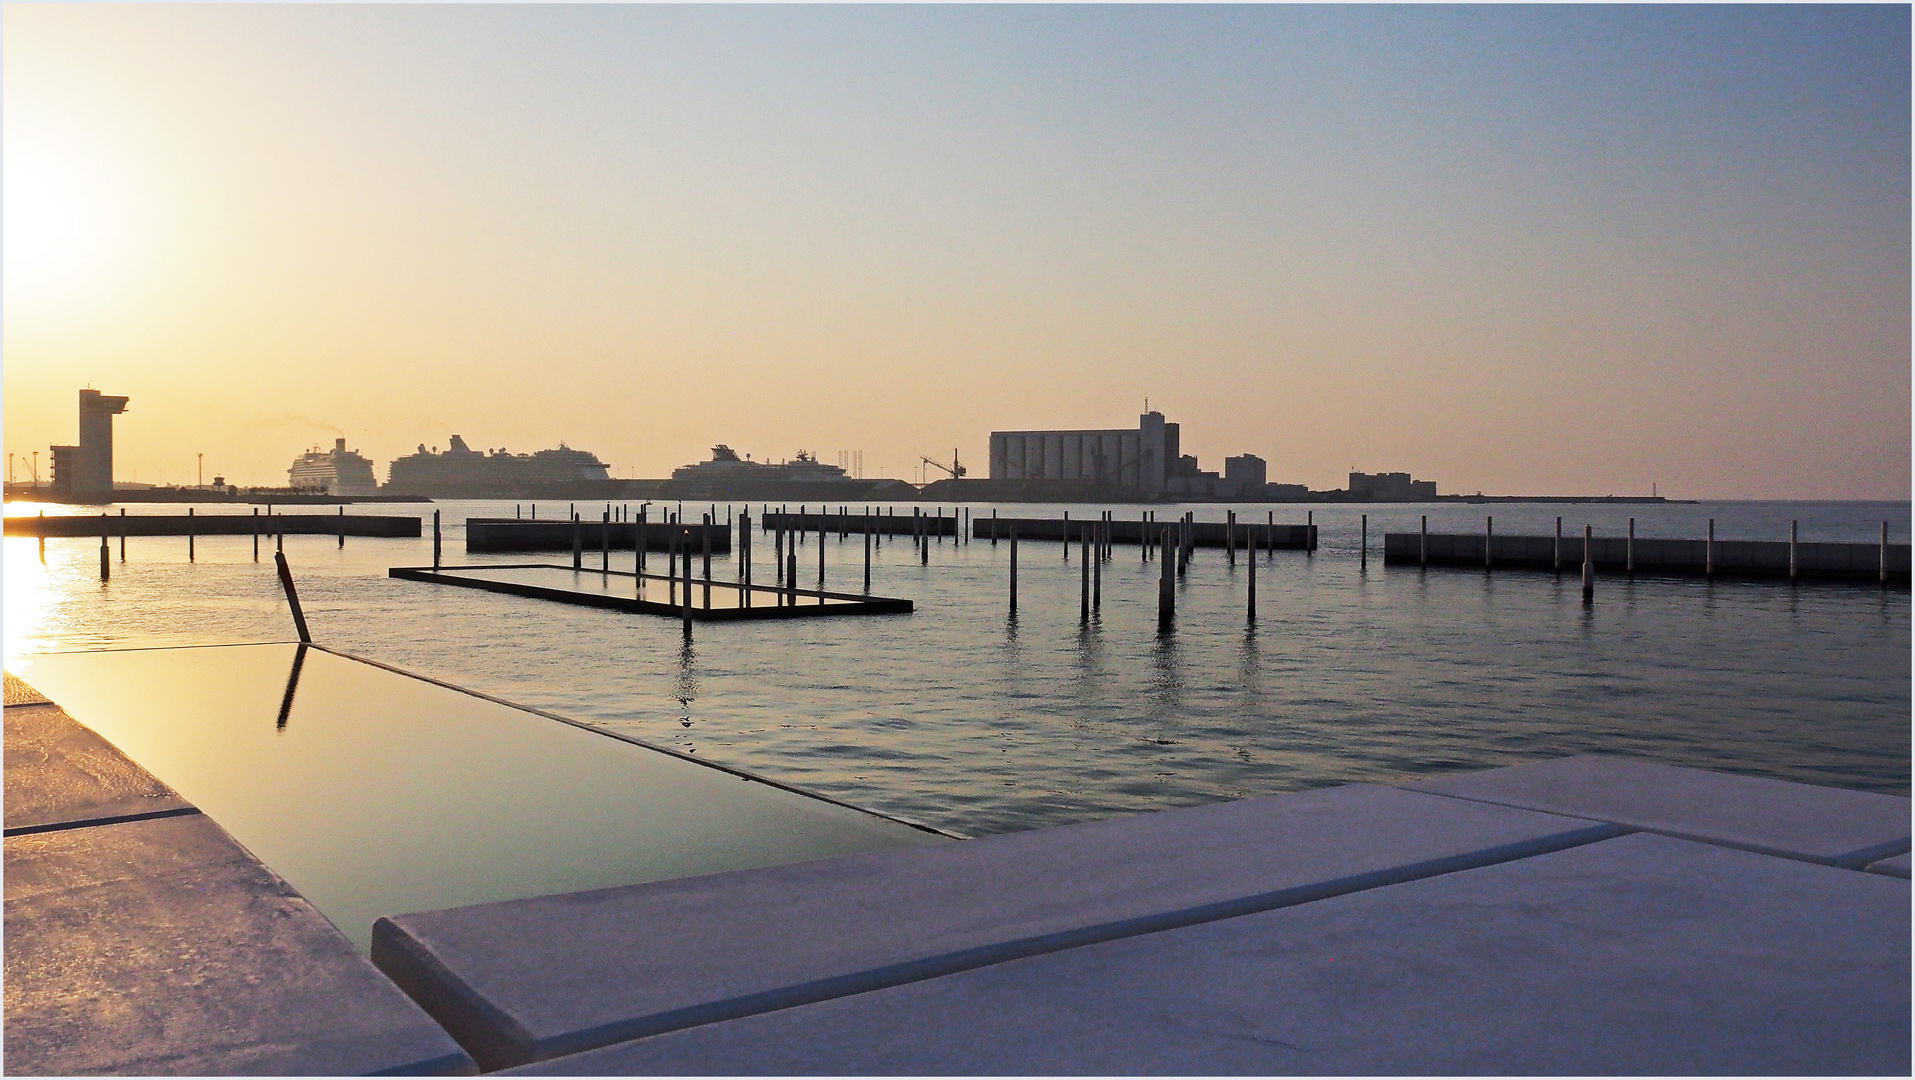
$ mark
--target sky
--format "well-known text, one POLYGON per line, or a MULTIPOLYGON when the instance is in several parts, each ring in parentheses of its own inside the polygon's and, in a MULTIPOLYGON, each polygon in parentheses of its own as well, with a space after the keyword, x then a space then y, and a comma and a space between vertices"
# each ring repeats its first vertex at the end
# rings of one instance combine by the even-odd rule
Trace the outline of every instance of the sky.
POLYGON ((4 8, 4 442, 21 480, 31 452, 75 440, 78 388, 131 396, 115 430, 117 479, 191 484, 202 453, 206 478, 279 485, 297 452, 341 435, 378 464, 459 433, 474 448, 582 447, 626 477, 661 477, 723 443, 761 459, 862 450, 866 475, 917 478, 919 456, 958 457, 984 476, 991 430, 1134 426, 1146 402, 1182 425, 1183 447, 1211 470, 1239 452, 1266 458, 1270 480, 1340 488, 1348 471, 1409 471, 1455 493, 1902 500, 1910 497, 1910 13, 1907 7, 10 6, 4 8))

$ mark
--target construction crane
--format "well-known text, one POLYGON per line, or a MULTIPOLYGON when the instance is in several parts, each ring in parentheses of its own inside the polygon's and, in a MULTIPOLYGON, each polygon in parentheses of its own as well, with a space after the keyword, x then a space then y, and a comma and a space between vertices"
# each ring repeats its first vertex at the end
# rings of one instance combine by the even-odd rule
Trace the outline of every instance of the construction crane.
POLYGON ((946 473, 953 479, 960 479, 966 475, 967 469, 959 462, 956 448, 954 448, 952 463, 948 466, 927 456, 921 458, 924 464, 938 469, 946 473))

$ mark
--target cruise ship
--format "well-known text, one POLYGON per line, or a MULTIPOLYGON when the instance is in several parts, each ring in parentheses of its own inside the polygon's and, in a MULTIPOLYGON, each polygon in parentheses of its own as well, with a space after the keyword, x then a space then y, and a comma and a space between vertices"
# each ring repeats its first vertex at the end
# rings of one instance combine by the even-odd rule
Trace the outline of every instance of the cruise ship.
POLYGON ((910 498, 916 489, 895 480, 870 481, 851 478, 843 468, 819 462, 814 454, 801 449, 792 461, 773 463, 742 458, 726 444, 714 445, 710 460, 674 469, 661 494, 666 497, 688 499, 747 499, 910 498))
POLYGON ((609 480, 608 465, 589 452, 567 448, 562 442, 558 448, 527 454, 511 454, 504 447, 483 452, 473 450, 455 433, 446 451, 434 453, 421 444, 416 453, 392 461, 386 490, 390 493, 431 496, 504 496, 549 486, 609 480))
POLYGON ((379 492, 372 461, 356 452, 347 449, 345 438, 337 438, 333 449, 328 451, 315 447, 297 457, 289 469, 289 485, 294 491, 341 496, 372 496, 379 492))

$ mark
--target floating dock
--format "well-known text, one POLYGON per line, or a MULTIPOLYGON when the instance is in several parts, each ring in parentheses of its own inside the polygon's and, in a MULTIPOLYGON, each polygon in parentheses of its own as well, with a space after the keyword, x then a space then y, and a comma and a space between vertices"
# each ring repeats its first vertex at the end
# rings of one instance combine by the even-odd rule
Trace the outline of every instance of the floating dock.
MULTIPOLYGON (((1019 540, 1078 541, 1081 527, 1100 523, 1096 517, 1080 519, 1000 518, 973 518, 973 538, 1008 540, 1014 528, 1019 540)), ((1241 549, 1270 547, 1283 550, 1315 550, 1317 537, 1316 525, 1272 524, 1239 521, 1234 528, 1235 546, 1241 549)), ((1138 544, 1147 533, 1154 544, 1162 528, 1177 529, 1181 523, 1175 519, 1148 522, 1118 518, 1107 523, 1112 543, 1138 544)), ((1196 521, 1189 524, 1192 547, 1225 548, 1232 539, 1232 528, 1228 523, 1196 521)))
MULTIPOLYGON (((1632 572, 1657 575, 1788 578, 1793 564, 1795 576, 1805 579, 1908 583, 1910 579, 1910 544, 1806 542, 1593 537, 1589 549, 1597 572, 1607 575, 1632 572)), ((1546 536, 1391 532, 1384 536, 1385 565, 1483 569, 1517 569, 1580 572, 1585 553, 1582 535, 1546 536)))
POLYGON ((915 604, 909 599, 691 578, 688 592, 686 580, 665 575, 601 569, 576 569, 556 564, 528 563, 443 567, 394 567, 389 570, 390 577, 577 605, 676 618, 688 616, 695 621, 725 621, 912 613, 915 604))
POLYGON ((103 515, 15 516, 5 517, 4 534, 8 536, 63 538, 241 535, 316 535, 385 538, 415 538, 423 535, 420 517, 338 514, 311 514, 103 515))
POLYGON ((468 518, 466 524, 466 549, 468 553, 536 552, 574 550, 635 550, 642 533, 646 551, 665 551, 675 546, 681 551, 688 541, 695 551, 701 551, 708 537, 714 554, 732 551, 732 528, 725 523, 683 523, 582 520, 468 518))

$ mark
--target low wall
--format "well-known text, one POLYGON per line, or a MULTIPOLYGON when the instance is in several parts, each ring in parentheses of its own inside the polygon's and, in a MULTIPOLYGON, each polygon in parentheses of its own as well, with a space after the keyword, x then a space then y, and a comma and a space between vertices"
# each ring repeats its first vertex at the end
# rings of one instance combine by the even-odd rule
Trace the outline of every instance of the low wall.
MULTIPOLYGON (((1709 540, 1695 539, 1593 537, 1589 550, 1598 572, 1634 571, 1661 574, 1702 575, 1709 573, 1709 540)), ((1885 558, 1888 580, 1906 582, 1910 579, 1910 544, 1802 542, 1795 545, 1798 577, 1877 581, 1885 558)), ((1553 570, 1556 566, 1579 572, 1584 557, 1582 536, 1566 534, 1560 540, 1560 557, 1554 536, 1496 535, 1489 539, 1488 565, 1495 567, 1553 570)), ((1713 570, 1717 576, 1788 577, 1790 544, 1785 541, 1719 540, 1714 541, 1713 570)), ((1486 558, 1484 534, 1428 534, 1428 564, 1434 566, 1483 568, 1486 558)), ((1422 533, 1386 533, 1384 547, 1385 565, 1419 565, 1422 561, 1422 533)))
MULTIPOLYGON (((973 537, 1007 539, 1013 526, 1020 540, 1078 540, 1081 525, 1097 522, 1097 518, 1050 519, 977 517, 973 521, 973 537)), ((1316 530, 1315 525, 1277 524, 1238 522, 1235 527, 1235 541, 1239 548, 1270 546, 1277 549, 1308 550, 1315 548, 1316 530)), ((1226 522, 1194 522, 1192 540, 1195 547, 1225 547, 1231 530, 1226 522)), ((1119 518, 1110 522, 1111 540, 1116 543, 1137 544, 1144 535, 1145 523, 1139 520, 1119 518)), ((1162 529, 1175 527, 1178 523, 1173 519, 1149 523, 1153 541, 1162 529)))

